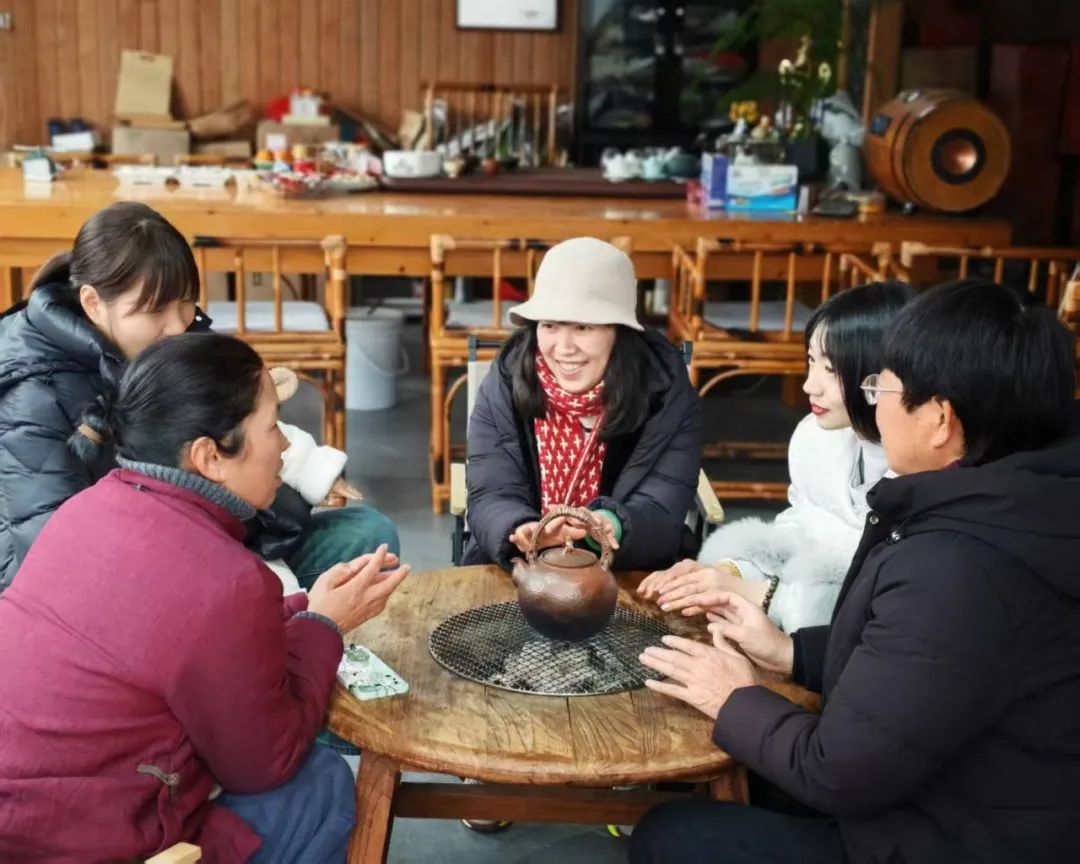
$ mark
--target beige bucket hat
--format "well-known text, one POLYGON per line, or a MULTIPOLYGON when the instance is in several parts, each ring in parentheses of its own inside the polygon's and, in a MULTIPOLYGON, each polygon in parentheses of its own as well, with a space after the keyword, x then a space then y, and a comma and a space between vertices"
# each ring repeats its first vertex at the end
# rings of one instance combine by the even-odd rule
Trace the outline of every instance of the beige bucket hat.
POLYGON ((612 244, 592 237, 580 237, 564 241, 554 246, 545 254, 535 277, 534 292, 529 300, 508 310, 510 319, 516 326, 528 321, 556 321, 589 324, 618 324, 637 330, 644 330, 636 318, 637 282, 631 258, 612 244))

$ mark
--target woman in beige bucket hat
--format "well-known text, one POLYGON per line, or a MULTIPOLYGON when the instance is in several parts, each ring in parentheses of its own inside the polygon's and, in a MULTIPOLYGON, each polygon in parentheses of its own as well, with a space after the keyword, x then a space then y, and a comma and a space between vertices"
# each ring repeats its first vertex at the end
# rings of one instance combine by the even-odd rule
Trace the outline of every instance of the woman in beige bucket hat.
MULTIPOLYGON (((559 504, 585 507, 603 518, 598 522, 616 550, 615 566, 621 569, 653 569, 671 564, 690 549, 693 537, 683 528, 701 464, 700 409, 680 352, 660 333, 643 328, 636 317, 637 285, 631 258, 608 242, 583 236, 558 243, 547 252, 537 272, 533 297, 510 310, 510 318, 520 328, 508 339, 480 390, 469 426, 468 504, 470 535, 464 557, 466 563, 497 562, 504 566, 528 548, 542 515, 559 504)), ((559 544, 567 538, 592 542, 583 526, 554 519, 539 539, 540 547, 559 544)))

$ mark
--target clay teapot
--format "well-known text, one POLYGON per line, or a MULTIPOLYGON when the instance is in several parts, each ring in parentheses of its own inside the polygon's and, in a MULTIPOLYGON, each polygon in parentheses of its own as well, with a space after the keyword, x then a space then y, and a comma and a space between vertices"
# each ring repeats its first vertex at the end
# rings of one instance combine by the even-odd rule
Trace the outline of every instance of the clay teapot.
POLYGON ((614 612, 618 593, 616 581, 611 571, 612 551, 597 516, 589 510, 565 506, 552 508, 540 521, 525 559, 514 559, 511 577, 517 587, 519 604, 528 623, 542 635, 559 640, 579 640, 588 638, 604 628, 614 612), (602 553, 599 558, 588 550, 575 548, 569 538, 564 546, 537 551, 537 540, 545 526, 559 516, 568 517, 595 529, 592 533, 601 543, 602 553))

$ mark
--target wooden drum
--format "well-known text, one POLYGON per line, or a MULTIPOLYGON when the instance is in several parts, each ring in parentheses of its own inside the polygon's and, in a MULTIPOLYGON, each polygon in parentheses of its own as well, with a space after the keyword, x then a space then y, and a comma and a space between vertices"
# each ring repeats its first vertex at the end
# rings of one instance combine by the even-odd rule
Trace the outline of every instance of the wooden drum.
POLYGON ((941 89, 904 91, 880 108, 871 121, 865 140, 865 153, 869 171, 888 195, 903 203, 937 211, 960 212, 971 210, 990 200, 1001 188, 1011 164, 1011 143, 1009 133, 1000 119, 986 106, 963 92, 941 89))

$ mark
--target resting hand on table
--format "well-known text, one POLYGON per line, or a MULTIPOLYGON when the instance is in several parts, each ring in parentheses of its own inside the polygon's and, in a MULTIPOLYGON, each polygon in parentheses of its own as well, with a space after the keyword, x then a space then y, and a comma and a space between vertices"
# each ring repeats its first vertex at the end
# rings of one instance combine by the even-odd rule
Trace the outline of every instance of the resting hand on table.
MULTIPOLYGON (((563 545, 568 538, 575 542, 582 539, 589 533, 598 543, 600 539, 593 527, 569 517, 556 517, 546 525, 540 535, 537 545, 538 550, 550 547, 563 545)), ((532 539, 540 523, 536 521, 519 525, 509 539, 523 554, 528 552, 532 539)), ((600 530, 606 537, 609 544, 614 551, 619 545, 615 537, 615 529, 611 521, 602 516, 597 516, 596 520, 600 530)))
POLYGON ((714 644, 708 645, 692 640, 670 635, 661 637, 665 647, 649 646, 640 657, 642 664, 664 675, 665 681, 646 680, 645 684, 649 689, 685 702, 715 720, 727 700, 736 689, 758 683, 752 663, 723 638, 718 631, 711 627, 714 644))
POLYGON ((793 674, 794 648, 792 638, 777 627, 768 617, 759 605, 737 594, 729 592, 719 592, 707 612, 709 627, 715 638, 720 637, 735 645, 759 668, 787 676, 793 674))
POLYGON ((322 615, 334 621, 342 632, 346 633, 382 612, 388 598, 409 573, 409 565, 399 566, 398 556, 388 552, 386 544, 382 544, 375 552, 336 565, 319 576, 308 594, 308 611, 322 615))
POLYGON ((722 563, 712 566, 707 566, 688 558, 666 570, 654 572, 645 578, 638 587, 637 592, 643 599, 654 600, 663 611, 680 611, 686 616, 702 614, 716 604, 721 593, 735 593, 760 606, 764 599, 768 586, 764 581, 742 579, 729 565, 722 563))

